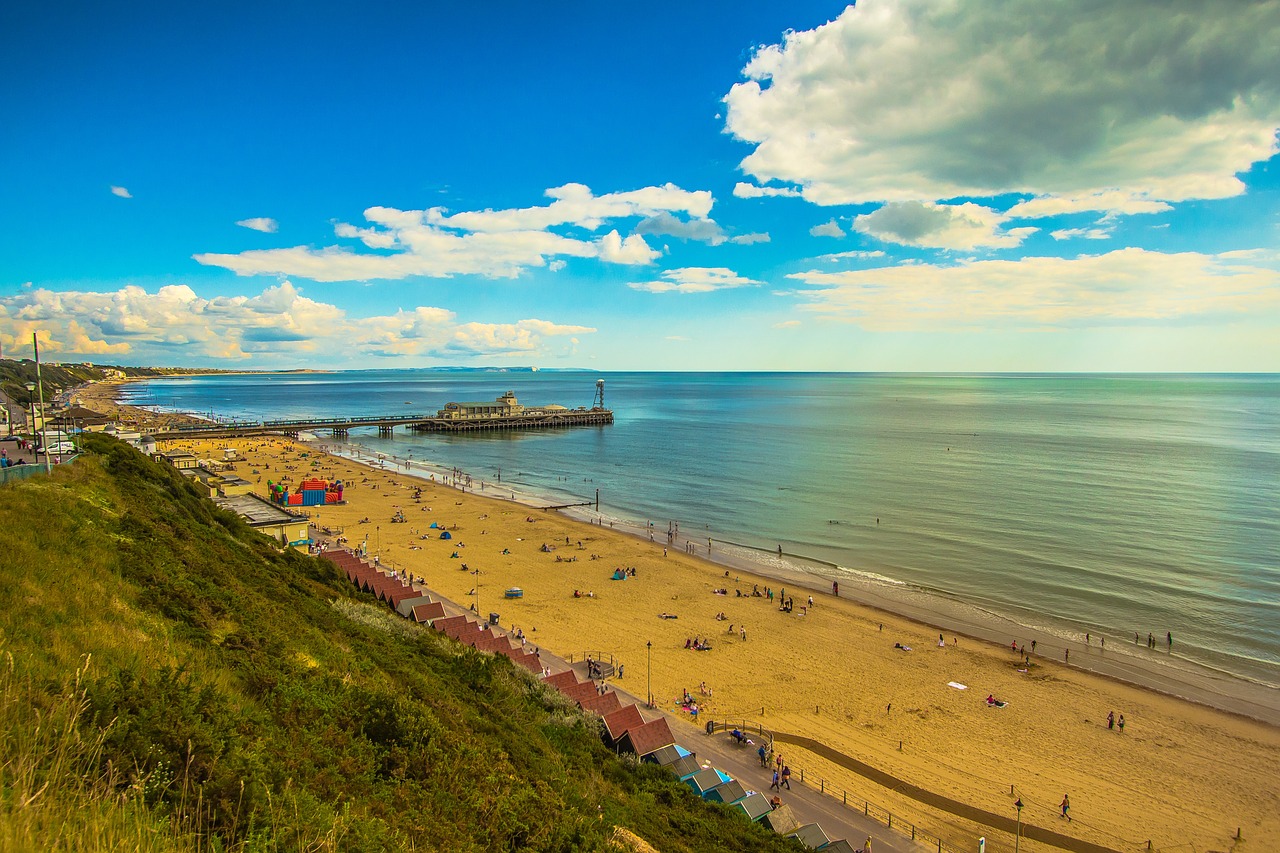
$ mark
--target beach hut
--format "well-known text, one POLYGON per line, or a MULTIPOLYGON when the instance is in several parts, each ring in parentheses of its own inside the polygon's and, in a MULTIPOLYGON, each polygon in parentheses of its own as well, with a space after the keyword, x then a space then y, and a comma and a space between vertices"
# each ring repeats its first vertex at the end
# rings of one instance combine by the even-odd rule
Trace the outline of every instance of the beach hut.
POLYGON ((702 770, 695 755, 689 754, 666 766, 676 777, 682 781, 702 770))
POLYGON ((795 838, 810 849, 822 849, 831 843, 831 839, 817 823, 810 823, 800 826, 784 835, 789 838, 795 838))
POLYGON ((675 739, 666 717, 662 717, 637 727, 628 728, 618 743, 621 749, 631 751, 642 758, 663 747, 675 744, 675 739))
POLYGON ((562 688, 561 693, 567 698, 576 703, 580 703, 599 696, 600 695, 594 682, 583 682, 575 685, 562 688))
POLYGON ((650 753, 644 757, 644 761, 657 764, 660 766, 668 766, 674 763, 685 755, 689 755, 688 751, 683 749, 676 744, 672 744, 661 748, 650 753))
POLYGON ((732 803, 732 807, 741 811, 751 820, 758 821, 773 810, 763 793, 755 792, 750 792, 747 796, 732 803))
POLYGON ((414 608, 424 604, 429 604, 433 600, 428 596, 419 593, 411 597, 405 597, 398 600, 395 604, 396 609, 398 613, 406 618, 412 618, 414 608))
POLYGON ((644 725, 644 721, 637 705, 633 704, 622 708, 605 716, 604 723, 610 744, 617 743, 628 729, 644 725))
POLYGON ((557 690, 562 690, 566 687, 576 685, 579 681, 576 673, 571 670, 566 671, 547 676, 543 681, 547 685, 557 690))
POLYGON ((841 839, 832 842, 822 849, 825 853, 859 853, 859 848, 855 848, 852 843, 845 839, 841 839))
POLYGON ((737 780, 730 780, 707 791, 704 795, 704 799, 730 805, 746 797, 748 793, 744 786, 737 780))
POLYGON ((579 702, 580 707, 585 711, 596 714, 602 717, 621 708, 621 703, 617 693, 610 691, 602 694, 579 702))
POLYGON ((762 817, 761 822, 778 834, 785 834, 790 832, 800 825, 789 805, 783 804, 777 808, 773 809, 762 817))
POLYGON ((412 617, 416 623, 430 623, 432 620, 445 617, 445 611, 442 603, 438 602, 431 602, 417 605, 412 608, 412 617))
POLYGON ((700 798, 704 796, 707 791, 729 780, 727 774, 723 774, 711 767, 707 767, 692 775, 682 779, 700 798))

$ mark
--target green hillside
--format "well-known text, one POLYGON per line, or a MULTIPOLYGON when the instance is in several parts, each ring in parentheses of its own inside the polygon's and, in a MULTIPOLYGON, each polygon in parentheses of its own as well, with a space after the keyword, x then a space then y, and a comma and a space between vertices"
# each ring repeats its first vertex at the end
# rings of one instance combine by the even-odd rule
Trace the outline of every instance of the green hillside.
POLYGON ((86 440, 91 453, 53 475, 0 488, 0 530, 4 530, 4 557, 0 562, 0 850, 607 850, 615 826, 628 829, 662 851, 754 851, 798 849, 724 808, 700 801, 663 770, 618 758, 601 744, 598 726, 503 658, 480 654, 410 624, 350 588, 327 562, 284 552, 192 490, 179 475, 111 439, 95 436, 86 440))

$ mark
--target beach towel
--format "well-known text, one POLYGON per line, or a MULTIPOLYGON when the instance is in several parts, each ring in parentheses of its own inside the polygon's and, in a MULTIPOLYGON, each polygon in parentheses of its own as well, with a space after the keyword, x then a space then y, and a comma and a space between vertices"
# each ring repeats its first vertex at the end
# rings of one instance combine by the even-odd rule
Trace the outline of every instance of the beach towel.
POLYGON ((948 686, 958 690, 968 690, 967 685, 953 681, 948 682, 948 686))

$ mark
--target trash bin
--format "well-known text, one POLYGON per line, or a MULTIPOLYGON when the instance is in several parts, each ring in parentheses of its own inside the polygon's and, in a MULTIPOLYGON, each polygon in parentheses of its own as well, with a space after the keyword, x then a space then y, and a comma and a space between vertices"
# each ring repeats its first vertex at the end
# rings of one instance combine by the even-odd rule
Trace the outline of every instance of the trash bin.
POLYGON ((495 626, 499 624, 500 619, 498 613, 494 612, 490 612, 488 619, 489 624, 495 626))

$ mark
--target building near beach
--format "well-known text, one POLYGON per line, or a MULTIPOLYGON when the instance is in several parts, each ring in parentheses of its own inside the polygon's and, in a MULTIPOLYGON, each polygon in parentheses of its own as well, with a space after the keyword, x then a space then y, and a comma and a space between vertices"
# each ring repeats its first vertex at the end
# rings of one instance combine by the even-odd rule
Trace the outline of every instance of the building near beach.
POLYGON ((310 544, 308 521, 307 517, 290 511, 251 493, 216 497, 214 501, 219 507, 230 510, 244 518, 251 527, 287 546, 304 549, 310 544))

